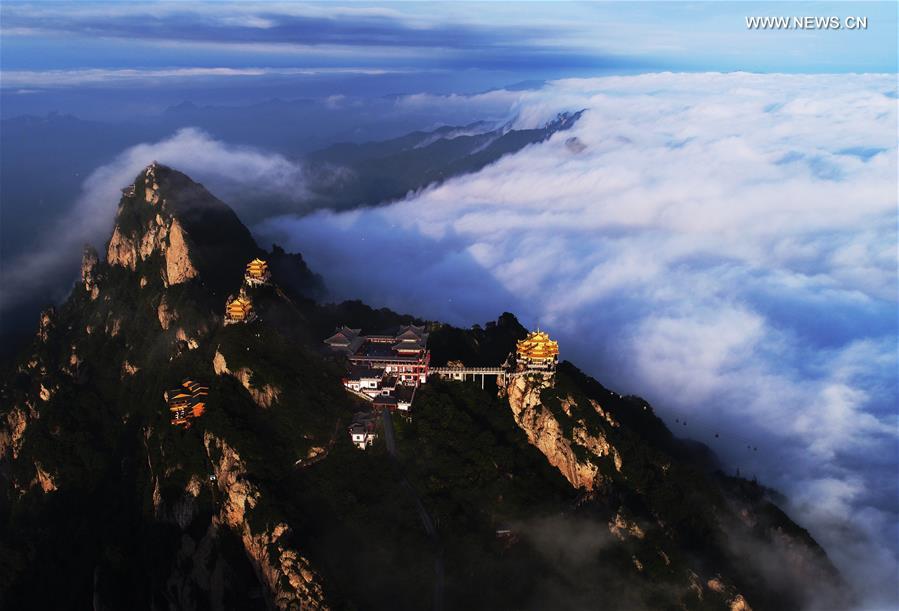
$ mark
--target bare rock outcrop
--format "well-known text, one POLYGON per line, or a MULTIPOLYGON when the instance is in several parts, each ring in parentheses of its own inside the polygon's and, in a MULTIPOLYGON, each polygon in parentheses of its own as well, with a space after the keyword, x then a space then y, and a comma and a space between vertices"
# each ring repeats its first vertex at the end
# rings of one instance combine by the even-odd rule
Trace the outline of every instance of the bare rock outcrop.
POLYGON ((50 400, 54 394, 52 389, 46 386, 42 383, 40 383, 39 388, 39 396, 42 401, 46 402, 50 400))
MULTIPOLYGON (((548 381, 537 375, 519 375, 511 378, 500 391, 507 396, 515 420, 526 434, 530 443, 539 449, 551 464, 557 468, 573 487, 591 492, 603 477, 596 461, 591 458, 611 457, 615 468, 621 470, 621 459, 617 449, 610 444, 603 433, 589 430, 583 419, 577 419, 569 435, 566 434, 559 419, 541 403, 541 391, 549 385, 548 381)), ((575 419, 578 406, 570 396, 560 401, 567 417, 575 419)))
MULTIPOLYGON (((175 339, 180 342, 183 342, 183 346, 189 350, 193 350, 199 347, 199 341, 195 338, 189 336, 187 332, 183 327, 179 327, 176 331, 175 335, 175 339)), ((200 331, 206 331, 204 329, 200 331)))
MULTIPOLYGON (((627 520, 620 512, 615 515, 614 520, 610 521, 608 526, 611 533, 623 542, 627 537, 631 537, 642 540, 646 535, 640 526, 634 522, 627 520)), ((663 554, 667 565, 667 555, 664 555, 664 551, 659 553, 663 554)))
POLYGON ((178 317, 177 311, 170 305, 166 294, 164 293, 157 308, 157 315, 160 325, 163 330, 167 330, 173 321, 176 321, 178 317))
POLYGON ((261 492, 256 485, 248 481, 246 465, 236 450, 223 440, 206 431, 204 438, 204 444, 213 466, 217 485, 224 498, 216 521, 234 530, 240 537, 245 550, 261 581, 268 587, 275 607, 279 609, 301 609, 316 610, 328 608, 324 598, 321 578, 308 561, 295 550, 287 547, 289 526, 282 522, 267 526, 261 533, 250 528, 248 517, 262 500, 261 492))
POLYGON ((140 369, 140 368, 132 363, 126 359, 122 362, 121 376, 122 378, 136 374, 140 369))
POLYGON ((125 267, 131 270, 135 270, 138 260, 137 250, 135 242, 124 234, 120 227, 116 225, 107 247, 107 262, 111 265, 125 267))
POLYGON ((157 214, 140 233, 126 235, 117 224, 107 248, 107 260, 110 265, 117 265, 135 271, 139 262, 143 261, 157 253, 163 254, 165 265, 161 275, 165 285, 170 286, 185 282, 197 276, 198 272, 191 259, 190 252, 190 239, 178 219, 172 218, 166 220, 157 214))
POLYGON ((47 341, 50 333, 54 327, 56 314, 55 308, 51 306, 41 312, 39 320, 39 328, 37 334, 38 338, 43 342, 47 341))
POLYGON ((81 270, 81 275, 83 287, 93 301, 99 296, 99 287, 97 283, 96 272, 96 268, 99 262, 99 257, 95 248, 90 245, 85 245, 83 252, 81 270))
POLYGON ((45 494, 57 490, 57 486, 54 477, 42 467, 41 463, 35 463, 35 468, 36 474, 34 480, 33 479, 30 486, 39 486, 45 494))
POLYGON ((257 405, 264 408, 270 408, 274 402, 279 399, 281 392, 279 388, 270 384, 266 384, 258 388, 252 385, 251 382, 253 371, 246 367, 239 368, 233 371, 228 368, 227 362, 223 354, 217 349, 213 359, 213 366, 217 375, 231 375, 241 382, 257 405))
POLYGON ((19 406, 15 406, 6 413, 4 420, 0 425, 0 459, 4 458, 9 454, 16 460, 24 439, 24 434, 28 423, 28 419, 24 411, 19 406))
POLYGON ((706 584, 709 590, 725 597, 728 611, 752 611, 751 607, 743 596, 737 592, 733 586, 726 584, 720 575, 708 580, 706 584))
POLYGON ((160 198, 158 184, 156 180, 156 165, 152 164, 145 171, 145 191, 143 201, 124 200, 130 205, 143 205, 156 207, 157 211, 138 229, 131 231, 123 230, 121 223, 117 222, 107 248, 107 262, 111 265, 123 267, 135 271, 139 263, 158 253, 163 257, 164 265, 160 273, 166 286, 176 285, 187 281, 197 276, 198 272, 191 257, 190 238, 180 221, 165 210, 165 200, 160 198))
POLYGON ((190 258, 186 233, 177 219, 173 219, 168 232, 168 244, 164 251, 166 267, 166 279, 169 286, 185 282, 197 276, 198 272, 190 258))

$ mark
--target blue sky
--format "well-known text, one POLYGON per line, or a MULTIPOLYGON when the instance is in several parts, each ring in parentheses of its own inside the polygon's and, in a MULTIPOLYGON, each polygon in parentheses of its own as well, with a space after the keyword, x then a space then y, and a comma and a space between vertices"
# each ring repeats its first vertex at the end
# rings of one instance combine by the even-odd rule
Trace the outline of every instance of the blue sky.
POLYGON ((554 77, 610 71, 703 70, 777 72, 894 72, 896 68, 896 3, 683 3, 679 2, 595 3, 359 3, 337 4, 248 2, 240 3, 2 3, 3 72, 60 70, 231 67, 353 69, 396 71, 492 71, 554 77), (867 31, 749 31, 744 17, 757 16, 867 16, 867 31))
POLYGON ((4 2, 0 4, 0 117, 62 112, 89 119, 118 120, 156 114, 187 99, 202 105, 241 105, 274 98, 291 99, 344 95, 370 98, 409 93, 470 93, 560 78, 655 72, 741 71, 771 73, 866 73, 896 72, 896 2, 793 3, 679 2, 432 2, 428 3, 164 2, 4 2), (747 16, 868 17, 865 31, 759 31, 746 28, 747 16))

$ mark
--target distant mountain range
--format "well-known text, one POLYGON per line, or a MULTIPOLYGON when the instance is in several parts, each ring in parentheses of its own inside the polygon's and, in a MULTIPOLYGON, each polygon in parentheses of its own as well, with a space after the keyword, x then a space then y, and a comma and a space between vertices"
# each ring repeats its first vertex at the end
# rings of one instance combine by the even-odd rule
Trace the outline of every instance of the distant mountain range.
POLYGON ((336 144, 306 156, 307 171, 312 178, 313 208, 328 207, 340 209, 375 205, 402 198, 411 192, 456 176, 475 172, 509 154, 514 153, 529 145, 544 141, 557 132, 569 129, 581 117, 583 111, 563 113, 541 127, 532 129, 514 129, 508 124, 496 127, 482 121, 459 127, 446 126, 427 132, 413 132, 398 138, 377 142, 336 144))
MULTIPOLYGON (((155 119, 118 124, 82 120, 70 115, 54 114, 43 117, 22 116, 2 121, 4 155, 0 159, 0 178, 3 184, 0 205, 0 275, 16 258, 34 248, 37 240, 73 203, 88 175, 128 146, 169 136, 177 128, 195 124, 232 143, 255 143, 264 148, 269 146, 294 158, 304 167, 310 195, 302 201, 280 199, 248 189, 241 193, 248 225, 274 214, 305 213, 322 207, 338 209, 377 205, 406 196, 408 192, 475 170, 572 126, 582 113, 563 114, 540 128, 521 130, 488 122, 415 131, 399 137, 361 142, 345 142, 309 152, 310 133, 301 126, 314 123, 315 116, 328 123, 336 120, 312 100, 270 101, 249 107, 198 106, 190 102, 179 103, 155 119)), ((76 271, 74 266, 47 277, 42 291, 25 299, 18 307, 4 313, 0 330, 0 357, 8 356, 42 306, 67 290, 76 271)))
MULTIPOLYGON (((85 250, 79 280, 64 304, 44 311, 30 341, 0 378, 0 607, 12 609, 597 609, 799 609, 816 599, 844 608, 840 576, 811 536, 776 507, 777 494, 754 482, 722 474, 707 448, 675 438, 645 400, 619 395, 563 361, 551 386, 538 377, 520 376, 498 386, 431 380, 417 389, 410 420, 395 419, 395 458, 380 440, 364 452, 352 446, 345 430, 353 414, 368 405, 343 388, 346 362, 323 352, 322 340, 341 324, 372 331, 413 323, 428 327, 433 363, 497 364, 527 332, 510 313, 481 328, 461 329, 355 303, 323 304, 315 300, 326 280, 308 268, 300 255, 260 249, 233 209, 175 169, 155 164, 142 171, 123 195, 104 254, 85 250), (257 256, 270 262, 271 284, 244 289, 257 317, 252 323, 223 325, 225 303, 240 290, 246 263, 257 256), (187 379, 205 389, 205 410, 188 429, 172 425, 164 394, 187 379)), ((467 154, 506 135, 489 132, 467 135, 467 154)), ((392 149, 400 155, 430 136, 422 135, 392 149)))

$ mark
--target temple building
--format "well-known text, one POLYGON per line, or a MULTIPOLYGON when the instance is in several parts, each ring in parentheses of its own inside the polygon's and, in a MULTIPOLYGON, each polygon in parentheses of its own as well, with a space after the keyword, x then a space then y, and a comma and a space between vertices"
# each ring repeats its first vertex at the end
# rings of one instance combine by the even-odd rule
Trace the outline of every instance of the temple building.
POLYGON ((255 258, 247 264, 244 279, 248 286, 259 286, 268 283, 271 277, 267 262, 258 258, 255 258))
POLYGON ((397 404, 397 409, 403 412, 409 412, 413 403, 416 391, 416 387, 410 386, 397 386, 392 394, 396 398, 397 404))
POLYGON ((352 365, 343 379, 343 385, 352 390, 372 396, 382 393, 382 380, 385 374, 382 370, 361 366, 352 365))
POLYGON ((231 298, 227 301, 225 311, 225 325, 252 322, 256 318, 251 299, 242 292, 237 298, 231 298))
POLYGON ((516 362, 519 370, 528 371, 554 372, 557 364, 559 351, 557 342, 550 339, 547 333, 538 330, 528 334, 526 338, 517 342, 516 349, 516 362))
POLYGON ((344 327, 339 328, 336 333, 323 341, 335 352, 345 354, 351 364, 380 370, 398 379, 399 383, 414 385, 426 382, 430 357, 427 347, 428 334, 423 326, 407 325, 399 327, 394 333, 361 335, 361 330, 344 327))
POLYGON ((180 386, 164 392, 163 396, 168 406, 170 412, 171 424, 189 428, 193 419, 202 416, 205 411, 208 394, 208 386, 190 379, 185 379, 180 386))
POLYGON ((380 394, 373 397, 371 406, 374 413, 379 413, 384 410, 388 410, 394 413, 398 408, 398 400, 395 396, 380 394))
POLYGON ((372 446, 374 441, 377 437, 377 420, 374 414, 361 412, 355 415, 352 424, 348 427, 348 431, 352 444, 362 450, 372 446))
POLYGON ((364 340, 360 337, 361 329, 353 329, 342 325, 335 334, 324 340, 324 343, 328 345, 333 351, 346 353, 348 355, 356 352, 362 344, 364 340))

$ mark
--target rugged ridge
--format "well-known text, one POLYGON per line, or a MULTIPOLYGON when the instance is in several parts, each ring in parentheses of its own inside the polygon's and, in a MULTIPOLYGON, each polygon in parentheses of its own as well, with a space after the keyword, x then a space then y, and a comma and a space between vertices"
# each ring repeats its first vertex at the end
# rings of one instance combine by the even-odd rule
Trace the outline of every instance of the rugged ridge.
MULTIPOLYGON (((623 542, 630 540, 654 546, 657 554, 671 568, 671 559, 684 554, 685 536, 698 537, 697 528, 719 544, 716 563, 688 561, 675 580, 680 582, 682 600, 688 608, 714 599, 731 611, 748 611, 755 608, 819 606, 824 601, 848 604, 839 576, 818 545, 774 506, 767 491, 754 483, 724 476, 689 446, 672 437, 645 401, 612 393, 568 364, 562 363, 554 385, 540 374, 514 376, 499 387, 499 396, 505 398, 516 422, 528 439, 565 478, 571 485, 615 513, 608 523, 610 533, 623 542), (797 587, 781 585, 782 591, 762 583, 774 566, 797 587), (636 437, 654 439, 652 450, 634 444, 636 437), (826 595, 800 585, 825 582, 826 595), (759 553, 767 556, 763 561, 753 559, 759 553), (664 487, 652 481, 664 479, 664 487)), ((638 571, 648 572, 644 555, 638 553, 632 558, 638 571)))
MULTIPOLYGON (((621 458, 616 448, 610 445, 602 431, 588 431, 586 422, 581 418, 567 435, 559 422, 541 402, 541 393, 549 384, 540 376, 515 376, 499 391, 508 397, 508 402, 516 421, 525 432, 531 444, 538 448, 574 487, 590 492, 604 479, 596 460, 605 457, 611 457, 616 470, 621 471, 621 458), (576 452, 575 448, 581 448, 582 452, 576 452)), ((572 417, 571 409, 575 401, 568 395, 560 401, 560 405, 568 417, 572 417)), ((606 416, 594 401, 593 406, 601 415, 606 416)), ((609 420, 613 426, 615 421, 609 420)))
POLYGON ((143 171, 144 190, 139 194, 136 187, 127 189, 119 210, 117 222, 107 247, 107 264, 126 267, 132 271, 136 271, 138 262, 144 261, 156 254, 163 256, 164 264, 161 268, 161 277, 166 286, 182 283, 197 276, 198 272, 191 258, 190 241, 178 218, 172 215, 166 199, 160 195, 160 186, 157 175, 158 165, 154 162, 143 171), (124 216, 130 213, 139 218, 149 216, 144 226, 131 227, 131 232, 123 224, 124 216), (157 213, 151 216, 141 209, 156 208, 157 213), (132 200, 140 197, 144 198, 139 203, 132 200))
MULTIPOLYGON (((0 469, 5 486, 0 514, 9 535, 0 546, 0 564, 9 568, 0 579, 0 605, 51 607, 86 599, 111 608, 155 607, 157 598, 182 609, 256 607, 265 602, 279 608, 326 608, 320 577, 297 549, 286 523, 261 517, 252 521, 233 510, 242 485, 250 485, 253 500, 273 509, 281 502, 234 469, 246 467, 234 448, 243 435, 240 420, 253 419, 258 406, 230 390, 220 397, 202 431, 178 431, 169 425, 161 392, 187 375, 211 380, 215 374, 209 341, 226 346, 242 341, 241 330, 222 330, 221 315, 226 295, 240 286, 246 261, 265 255, 231 209, 183 174, 154 162, 124 189, 104 261, 90 245, 82 253, 81 278, 66 303, 42 313, 34 340, 3 381, 0 411, 0 469), (53 559, 58 540, 83 551, 65 560, 53 559), (133 555, 125 566, 113 559, 127 547, 145 548, 146 559, 133 555), (225 457, 235 460, 211 464, 205 448, 205 439, 225 457), (40 582, 59 584, 26 604, 28 593, 40 582), (247 598, 255 580, 263 594, 247 598), (172 558, 171 563, 152 564, 159 554, 172 558), (209 476, 219 474, 216 493, 209 485, 209 476), (127 587, 128 579, 140 579, 142 587, 127 587), (219 510, 218 493, 225 495, 224 509, 219 510)), ((288 289, 256 294, 259 310, 295 327, 303 290, 319 281, 299 256, 276 249, 277 274, 287 279, 288 289)), ((329 410, 315 415, 302 411, 274 416, 295 426, 311 418, 306 437, 295 440, 294 458, 282 461, 288 466, 323 440, 334 425, 329 410)), ((254 394, 274 412, 274 390, 254 394)), ((327 402, 337 405, 343 397, 336 384, 327 402)))
POLYGON ((258 488, 249 481, 247 468, 237 451, 221 439, 208 432, 204 436, 204 445, 212 463, 218 488, 225 497, 217 517, 218 521, 237 531, 258 575, 272 593, 274 605, 280 609, 327 609, 320 577, 312 568, 308 560, 286 546, 290 529, 286 523, 280 522, 263 532, 254 532, 249 523, 249 515, 260 501, 262 495, 258 488))
POLYGON ((136 272, 143 262, 159 260, 158 265, 141 276, 149 280, 148 273, 157 273, 166 287, 187 282, 202 275, 204 281, 213 290, 228 290, 239 278, 247 258, 262 254, 249 232, 230 208, 183 174, 155 162, 147 167, 130 186, 125 188, 117 211, 115 227, 106 249, 106 260, 109 265, 123 267, 136 272))
POLYGON ((259 407, 270 408, 274 402, 278 399, 281 394, 281 389, 271 384, 263 384, 260 389, 252 385, 253 371, 246 367, 241 367, 232 372, 228 367, 225 357, 217 348, 213 360, 213 366, 214 370, 217 375, 231 375, 241 382, 241 383, 259 407))
POLYGON ((184 174, 153 163, 124 192, 104 260, 90 248, 83 251, 81 279, 65 302, 42 312, 32 342, 0 380, 0 477, 4 483, 0 513, 0 608, 256 609, 361 608, 584 609, 601 602, 615 608, 799 609, 821 600, 843 602, 839 576, 812 538, 777 508, 775 494, 754 482, 724 475, 695 447, 675 438, 644 400, 616 394, 563 361, 552 385, 543 377, 515 376, 496 393, 476 385, 432 380, 417 390, 412 420, 394 418, 395 454, 380 441, 363 453, 351 445, 344 431, 356 411, 367 409, 340 384, 346 362, 321 352, 322 341, 340 324, 378 331, 402 324, 428 324, 434 363, 496 364, 526 332, 510 313, 483 328, 459 329, 353 303, 320 304, 309 298, 324 286, 299 255, 260 249, 232 210, 184 174), (245 263, 257 255, 271 260, 272 283, 245 289, 258 316, 253 323, 222 326, 224 300, 241 288, 245 263), (209 384, 207 410, 187 428, 172 426, 162 393, 187 378, 209 384), (761 548, 767 567, 750 562, 761 548), (800 586, 816 583, 814 595, 800 586))

